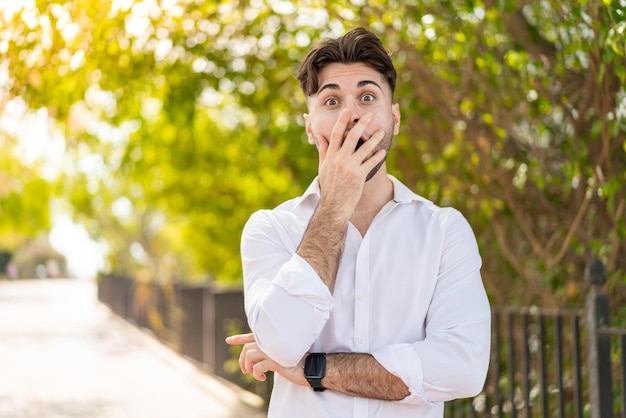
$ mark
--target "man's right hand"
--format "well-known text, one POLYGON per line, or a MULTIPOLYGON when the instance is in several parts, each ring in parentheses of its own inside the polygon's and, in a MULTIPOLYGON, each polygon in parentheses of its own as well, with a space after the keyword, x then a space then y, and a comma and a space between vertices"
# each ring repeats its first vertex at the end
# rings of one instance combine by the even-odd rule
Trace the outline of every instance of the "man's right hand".
POLYGON ((379 150, 375 154, 371 154, 384 136, 384 130, 377 131, 357 149, 357 145, 372 118, 372 114, 368 112, 349 129, 350 120, 352 112, 345 108, 337 120, 329 138, 321 136, 317 137, 320 156, 319 179, 321 194, 320 206, 328 205, 339 219, 347 224, 361 197, 368 173, 385 158, 385 150, 379 150))
POLYGON ((351 112, 344 110, 339 117, 328 140, 323 137, 318 138, 318 147, 320 155, 319 179, 321 194, 321 199, 310 221, 297 253, 309 263, 332 293, 334 288, 339 262, 343 249, 348 223, 362 195, 367 175, 385 157, 385 150, 380 150, 373 154, 372 153, 384 135, 383 131, 375 132, 357 151, 355 148, 372 118, 371 113, 366 113, 347 133, 351 112))
POLYGON ((253 334, 249 333, 247 334, 239 334, 227 337, 225 341, 230 345, 243 345, 242 351, 239 358, 239 363, 242 373, 247 374, 251 374, 257 381, 265 381, 267 372, 272 371, 277 373, 293 383, 303 386, 308 387, 308 383, 304 375, 304 358, 296 365, 292 367, 284 367, 267 356, 264 352, 260 350, 253 334))

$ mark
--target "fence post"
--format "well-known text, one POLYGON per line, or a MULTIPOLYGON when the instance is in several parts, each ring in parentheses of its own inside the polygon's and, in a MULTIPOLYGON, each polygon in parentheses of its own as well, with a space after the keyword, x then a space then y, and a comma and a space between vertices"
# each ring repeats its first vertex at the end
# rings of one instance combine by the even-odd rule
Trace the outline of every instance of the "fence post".
POLYGON ((610 335, 601 332, 599 328, 609 325, 609 305, 608 296, 602 292, 601 288, 607 280, 605 267, 599 259, 595 258, 588 263, 585 272, 586 279, 591 285, 591 291, 586 300, 586 310, 589 344, 589 384, 591 408, 591 418, 614 418, 613 405, 612 380, 610 350, 610 335))

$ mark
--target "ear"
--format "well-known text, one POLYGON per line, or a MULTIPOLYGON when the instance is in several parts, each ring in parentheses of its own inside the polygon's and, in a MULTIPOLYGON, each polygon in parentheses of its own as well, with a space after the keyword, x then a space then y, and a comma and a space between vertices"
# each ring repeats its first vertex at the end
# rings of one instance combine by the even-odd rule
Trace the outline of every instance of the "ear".
POLYGON ((397 135, 399 132, 400 123, 401 119, 400 108, 398 103, 396 103, 392 105, 392 116, 394 123, 394 128, 393 135, 397 135))
POLYGON ((308 143, 312 145, 316 144, 315 139, 312 130, 311 122, 309 114, 303 114, 303 115, 305 123, 305 129, 308 139, 308 143))

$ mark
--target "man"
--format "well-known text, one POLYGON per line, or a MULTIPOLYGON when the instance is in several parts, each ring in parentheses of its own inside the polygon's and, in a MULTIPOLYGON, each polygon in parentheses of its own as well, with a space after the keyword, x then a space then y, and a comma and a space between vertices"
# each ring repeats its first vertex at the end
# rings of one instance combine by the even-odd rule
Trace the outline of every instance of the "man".
POLYGON ((323 41, 309 52, 297 75, 307 100, 306 133, 319 152, 319 175, 302 196, 288 201, 274 209, 255 212, 244 228, 241 248, 243 265, 246 314, 253 333, 228 337, 228 344, 245 344, 240 359, 241 370, 263 381, 267 371, 275 371, 275 383, 269 407, 269 418, 320 417, 415 417, 426 418, 443 417, 443 401, 473 396, 481 391, 488 366, 490 343, 490 309, 480 275, 481 261, 472 229, 457 210, 439 207, 416 194, 386 172, 385 159, 400 123, 399 105, 392 103, 397 75, 390 57, 375 34, 361 28, 352 30, 339 39, 323 41))

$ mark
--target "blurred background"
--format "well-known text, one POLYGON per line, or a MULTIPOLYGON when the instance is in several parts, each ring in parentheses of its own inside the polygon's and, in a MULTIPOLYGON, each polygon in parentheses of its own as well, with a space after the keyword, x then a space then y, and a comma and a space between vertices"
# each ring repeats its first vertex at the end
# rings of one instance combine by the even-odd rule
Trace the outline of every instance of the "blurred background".
POLYGON ((583 273, 586 262, 596 254, 606 263, 611 304, 626 319, 626 232, 626 0, 530 0, 310 1, 94 0, 1 0, 0 5, 0 274, 5 279, 70 276, 93 279, 100 273, 125 275, 140 283, 240 283, 239 238, 244 222, 255 209, 269 208, 302 192, 316 174, 317 152, 306 143, 302 115, 307 109, 293 73, 309 47, 321 37, 338 35, 357 25, 377 32, 393 56, 399 76, 396 100, 401 104, 402 127, 389 158, 389 171, 418 193, 442 206, 454 206, 463 212, 475 230, 484 262, 483 277, 492 303, 551 306, 580 305, 587 291, 583 273))
MULTIPOLYGON (((6 321, 5 368, 11 366, 3 393, 14 394, 21 378, 30 391, 54 362, 41 340, 23 338, 23 320, 47 331, 57 316, 37 313, 62 277, 85 279, 67 282, 91 287, 58 287, 59 307, 68 308, 97 285, 97 297, 113 312, 157 336, 161 342, 212 373, 268 399, 270 387, 242 377, 237 368, 237 350, 222 343, 225 336, 245 330, 239 249, 241 229, 253 210, 271 207, 302 192, 317 173, 317 151, 307 143, 302 116, 307 106, 294 76, 302 58, 315 41, 363 25, 381 36, 399 70, 396 97, 402 112, 401 129, 388 159, 388 170, 416 192, 442 206, 454 206, 467 217, 476 234, 483 259, 482 275, 494 309, 492 365, 484 393, 472 401, 472 411, 511 412, 544 400, 545 416, 556 416, 565 398, 572 400, 565 416, 579 416, 597 404, 586 396, 606 375, 587 383, 597 370, 612 369, 591 360, 617 358, 617 349, 587 356, 595 346, 581 348, 579 322, 587 317, 585 333, 593 336, 596 321, 611 321, 626 348, 626 5, 626 0, 379 0, 297 1, 282 0, 220 1, 188 0, 0 0, 0 282, 37 278, 48 286, 29 287, 31 315, 21 308, 18 287, 3 286, 5 318, 12 306, 20 313, 6 321), (606 277, 606 315, 583 301, 592 293, 600 300, 604 295, 597 291, 606 277), (565 376, 550 372, 557 383, 545 383, 546 367, 568 360, 565 376), (585 279, 585 268, 596 256, 603 264, 594 263, 589 276, 598 278, 595 291, 585 279), (520 327, 515 328, 512 306, 521 307, 520 327), (30 367, 37 355, 44 356, 40 367, 30 367), (561 334, 562 321, 574 327, 561 334), (523 370, 514 368, 521 353, 523 370), (24 380, 26 370, 35 370, 29 380, 24 380), (559 344, 563 336, 573 348, 559 344)), ((79 361, 68 361, 41 391, 57 403, 69 403, 49 388, 92 388, 92 374, 79 373, 73 387, 67 368, 85 369, 79 361), (61 385, 54 379, 68 374, 61 385)), ((133 373, 161 383, 164 371, 154 380, 144 371, 115 375, 108 366, 120 364, 117 356, 109 362, 99 359, 98 379, 108 378, 115 389, 133 373)), ((99 327, 87 322, 78 341, 100 341, 99 327)), ((137 408, 163 408, 152 400, 169 398, 152 394, 137 408)), ((56 323, 56 327, 86 314, 76 312, 56 323)), ((136 403, 134 386, 127 395, 136 403)), ((21 403, 19 395, 4 401, 21 403)))

